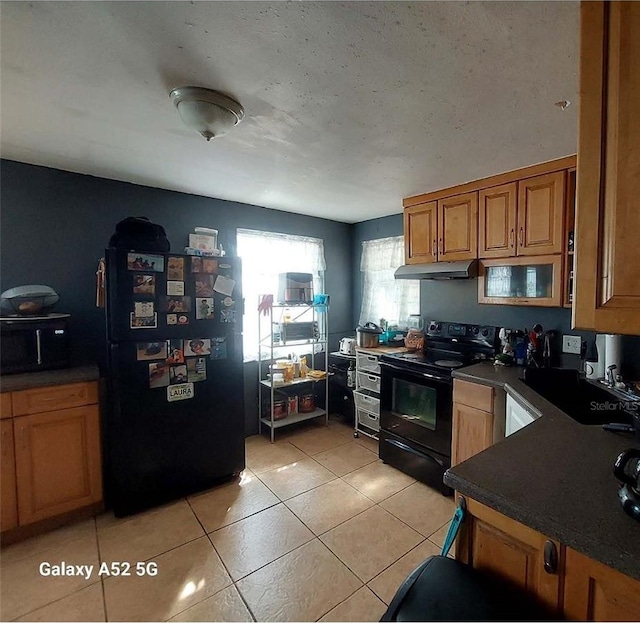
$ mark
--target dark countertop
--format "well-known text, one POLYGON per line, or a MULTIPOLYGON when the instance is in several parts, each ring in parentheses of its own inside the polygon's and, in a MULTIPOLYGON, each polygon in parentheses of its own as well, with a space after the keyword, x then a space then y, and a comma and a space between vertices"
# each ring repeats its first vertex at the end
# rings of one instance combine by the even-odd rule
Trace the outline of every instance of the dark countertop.
POLYGON ((458 491, 588 556, 640 580, 640 523, 624 513, 618 500, 618 480, 613 476, 612 467, 618 454, 627 448, 640 446, 631 436, 603 431, 600 426, 587 426, 579 424, 518 380, 522 373, 520 368, 495 367, 490 363, 480 363, 453 373, 456 378, 502 388, 541 418, 475 456, 448 470, 444 482, 458 491))
POLYGON ((98 365, 90 365, 54 370, 8 375, 0 377, 0 392, 8 392, 40 387, 59 385, 98 380, 100 376, 98 365))

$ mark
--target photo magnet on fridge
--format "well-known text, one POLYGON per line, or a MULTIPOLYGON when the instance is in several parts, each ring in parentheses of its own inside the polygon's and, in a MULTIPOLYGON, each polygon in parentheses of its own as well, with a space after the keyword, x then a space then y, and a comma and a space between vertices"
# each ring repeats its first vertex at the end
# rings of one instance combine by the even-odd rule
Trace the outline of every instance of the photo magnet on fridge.
POLYGON ((180 257, 169 257, 167 261, 167 279, 170 280, 180 281, 184 281, 184 258, 180 257))
POLYGON ((136 357, 138 361, 148 360, 165 359, 167 358, 167 344, 165 340, 160 342, 145 342, 136 344, 136 357))
POLYGON ((214 317, 214 298, 196 298, 196 320, 212 320, 214 317))
POLYGON ((191 356, 206 355, 210 354, 211 350, 211 339, 194 339, 184 340, 184 355, 188 357, 191 356))
POLYGON ((232 279, 222 275, 218 275, 215 281, 214 286, 214 290, 219 293, 225 296, 232 296, 236 281, 232 279))
POLYGON ((178 315, 176 314, 167 314, 166 317, 166 321, 167 325, 174 325, 178 324, 178 315))
POLYGON ((160 363, 153 363, 149 364, 149 384, 150 388, 164 387, 169 385, 169 366, 166 365, 164 361, 160 363))
POLYGON ((147 274, 133 274, 133 294, 155 296, 155 276, 147 274))
POLYGON ((191 272, 194 273, 199 273, 203 272, 202 262, 202 258, 198 257, 191 257, 191 272))
POLYGON ((155 255, 132 253, 127 253, 127 266, 128 270, 139 271, 143 271, 164 272, 164 257, 155 255))
POLYGON ((211 348, 210 359, 214 360, 225 359, 227 358, 227 350, 226 339, 222 337, 216 338, 211 338, 211 348))
POLYGON ((177 314, 177 324, 180 325, 188 325, 189 323, 189 319, 188 315, 184 314, 177 314))
POLYGON ((170 366, 170 384, 174 384, 187 382, 188 373, 186 364, 181 364, 179 365, 170 366))
POLYGON ((185 291, 184 281, 167 281, 167 295, 172 296, 183 296, 185 291))
POLYGON ((157 328, 157 312, 154 312, 153 316, 149 317, 142 317, 136 316, 134 312, 130 312, 130 329, 146 329, 157 328))
POLYGON ((214 293, 214 282, 215 276, 213 275, 201 273, 195 276, 195 291, 196 297, 212 297, 214 293))
POLYGON ((161 310, 170 313, 182 313, 191 311, 191 297, 187 296, 166 296, 161 298, 161 310))
POLYGON ((206 380, 206 358, 202 357, 196 358, 190 358, 187 360, 188 378, 189 382, 197 382, 206 380))
POLYGON ((170 339, 169 342, 169 346, 168 353, 166 359, 166 364, 173 364, 184 363, 183 340, 179 339, 170 339))
POLYGON ((154 317, 154 302, 148 301, 143 302, 134 302, 134 314, 136 317, 143 318, 154 317))
POLYGON ((206 258, 202 258, 202 268, 204 273, 208 273, 212 274, 217 272, 218 264, 217 259, 206 258))

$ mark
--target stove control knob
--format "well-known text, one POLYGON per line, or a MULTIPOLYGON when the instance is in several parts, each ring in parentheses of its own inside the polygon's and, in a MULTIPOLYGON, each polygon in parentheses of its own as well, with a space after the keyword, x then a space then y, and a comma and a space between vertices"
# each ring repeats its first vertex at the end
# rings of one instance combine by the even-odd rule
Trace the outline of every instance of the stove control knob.
POLYGON ((489 333, 489 330, 487 328, 483 328, 481 332, 481 335, 484 337, 488 337, 489 333))
POLYGON ((474 325, 474 326, 471 327, 471 331, 472 335, 477 336, 479 331, 479 327, 474 325))

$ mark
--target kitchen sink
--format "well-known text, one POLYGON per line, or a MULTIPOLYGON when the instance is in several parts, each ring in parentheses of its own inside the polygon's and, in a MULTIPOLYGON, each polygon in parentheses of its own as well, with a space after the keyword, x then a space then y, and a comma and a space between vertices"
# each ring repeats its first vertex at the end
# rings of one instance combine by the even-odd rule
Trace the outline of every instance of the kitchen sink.
POLYGON ((586 425, 599 425, 611 423, 619 423, 632 424, 633 414, 640 413, 640 403, 616 391, 607 388, 582 377, 577 370, 572 370, 552 368, 526 368, 524 372, 524 383, 576 421, 586 425))

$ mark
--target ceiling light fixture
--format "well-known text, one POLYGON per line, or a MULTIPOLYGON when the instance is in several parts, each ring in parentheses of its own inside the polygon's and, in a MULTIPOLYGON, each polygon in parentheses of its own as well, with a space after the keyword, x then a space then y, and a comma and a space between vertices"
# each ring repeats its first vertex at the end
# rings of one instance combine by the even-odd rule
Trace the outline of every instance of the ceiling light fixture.
POLYGON ((187 126, 197 131, 208 141, 212 138, 226 134, 231 128, 239 123, 244 116, 244 109, 238 102, 220 92, 200 87, 188 86, 174 89, 170 92, 170 97, 176 107, 181 118, 187 126))

